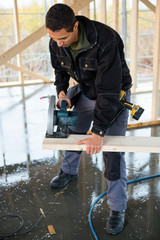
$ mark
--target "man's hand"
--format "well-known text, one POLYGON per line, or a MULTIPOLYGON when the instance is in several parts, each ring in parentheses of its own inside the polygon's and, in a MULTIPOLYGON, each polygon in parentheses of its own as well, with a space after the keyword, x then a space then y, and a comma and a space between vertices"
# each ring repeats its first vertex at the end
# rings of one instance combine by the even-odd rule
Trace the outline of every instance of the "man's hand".
POLYGON ((61 107, 62 100, 66 100, 67 104, 67 106, 65 107, 70 108, 71 107, 71 103, 69 98, 65 95, 64 91, 61 91, 58 96, 59 99, 57 103, 58 108, 62 108, 61 107))
POLYGON ((82 144, 86 144, 86 153, 89 154, 94 154, 99 153, 102 147, 103 143, 103 138, 100 136, 93 133, 92 134, 89 138, 78 141, 76 144, 80 145, 82 144))

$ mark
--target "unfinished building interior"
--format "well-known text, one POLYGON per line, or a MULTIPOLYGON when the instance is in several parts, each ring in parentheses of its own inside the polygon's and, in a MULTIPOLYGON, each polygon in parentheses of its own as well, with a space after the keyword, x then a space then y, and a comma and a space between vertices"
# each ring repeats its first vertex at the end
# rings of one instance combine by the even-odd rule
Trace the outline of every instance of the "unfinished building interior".
MULTIPOLYGON (((65 0, 61 1, 53 0, 7 0, 0 3, 0 74, 0 216, 0 239, 24 239, 41 240, 46 239, 83 240, 108 240, 112 239, 125 240, 160 240, 160 234, 160 152, 160 81, 160 0, 65 0), (55 77, 54 70, 51 65, 49 49, 49 38, 45 25, 45 17, 49 8, 55 3, 63 3, 69 5, 74 11, 76 15, 83 15, 91 19, 108 25, 117 31, 123 40, 125 56, 132 77, 131 102, 142 107, 144 111, 138 122, 129 115, 126 136, 130 140, 134 140, 135 144, 127 143, 124 138, 120 144, 112 146, 112 151, 118 147, 125 152, 128 182, 127 187, 127 193, 128 197, 126 213, 125 228, 120 234, 113 236, 106 233, 105 229, 108 209, 107 202, 107 186, 104 176, 104 167, 102 151, 96 154, 87 154, 83 150, 79 170, 79 178, 68 184, 63 191, 50 188, 49 184, 51 179, 59 172, 66 146, 61 139, 58 147, 44 145, 44 139, 46 134, 49 102, 48 98, 52 95, 56 95, 56 89, 54 85, 55 77), (48 229, 49 225, 53 226, 52 233, 48 229)), ((74 85, 75 81, 71 79, 70 84, 74 85)), ((73 150, 73 142, 70 150, 73 150)))

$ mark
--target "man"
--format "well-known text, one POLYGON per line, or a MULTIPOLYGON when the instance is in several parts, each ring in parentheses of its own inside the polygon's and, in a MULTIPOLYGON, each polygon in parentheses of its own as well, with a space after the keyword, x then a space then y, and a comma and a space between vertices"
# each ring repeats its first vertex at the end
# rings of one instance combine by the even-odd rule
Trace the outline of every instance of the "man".
MULTIPOLYGON (((58 105, 60 108, 62 100, 66 100, 68 109, 74 105, 74 109, 78 112, 78 125, 70 128, 71 134, 86 133, 90 127, 93 120, 92 131, 92 135, 84 140, 79 141, 77 144, 86 144, 86 154, 95 154, 99 152, 103 144, 103 135, 125 135, 128 116, 128 112, 122 105, 119 100, 121 90, 125 90, 127 95, 127 100, 129 100, 129 90, 131 86, 131 79, 129 71, 124 58, 122 38, 112 28, 96 21, 92 21, 83 16, 76 16, 71 8, 64 4, 55 4, 48 11, 46 17, 46 28, 51 38, 49 43, 52 65, 55 70, 55 83, 59 100, 58 105), (78 84, 68 90, 70 77, 72 77, 78 84)), ((126 203, 127 199, 126 192, 126 169, 124 157, 124 153, 110 153, 104 152, 103 154, 105 165, 105 170, 104 175, 108 185, 108 198, 110 210, 110 214, 106 226, 107 233, 112 234, 116 234, 122 231, 124 226, 126 203)), ((66 185, 68 182, 78 178, 78 169, 80 158, 80 152, 66 151, 60 172, 57 176, 52 179, 50 184, 52 188, 60 188, 66 185)))

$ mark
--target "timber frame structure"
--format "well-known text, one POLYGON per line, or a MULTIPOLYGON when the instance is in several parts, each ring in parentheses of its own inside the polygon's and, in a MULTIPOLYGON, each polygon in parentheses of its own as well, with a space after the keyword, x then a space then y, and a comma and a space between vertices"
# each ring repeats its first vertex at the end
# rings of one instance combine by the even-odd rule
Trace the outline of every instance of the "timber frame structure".
MULTIPOLYGON (((152 101, 152 121, 148 125, 154 122, 155 124, 160 123, 158 120, 159 99, 160 77, 160 0, 156 0, 156 5, 154 5, 148 0, 132 0, 131 21, 131 39, 130 46, 131 44, 130 61, 130 69, 133 81, 133 93, 135 93, 137 69, 137 56, 138 22, 138 6, 140 1, 147 6, 150 10, 154 12, 155 16, 154 43, 153 69, 153 78, 152 101)), ((10 83, 0 84, 0 87, 4 87, 15 86, 19 85, 22 86, 29 84, 35 84, 33 81, 27 82, 23 80, 23 75, 24 73, 37 79, 36 83, 49 83, 54 81, 48 78, 28 70, 23 67, 22 63, 22 59, 21 52, 41 38, 47 34, 45 26, 41 27, 21 41, 20 36, 18 13, 17 0, 13 0, 14 2, 14 13, 16 33, 16 40, 17 44, 5 52, 0 56, 0 66, 4 65, 15 70, 19 72, 19 83, 10 83), (12 64, 8 62, 11 59, 17 55, 17 65, 12 64)), ((80 13, 87 16, 89 15, 89 3, 93 1, 90 0, 63 0, 63 2, 71 6, 74 10, 76 14, 80 13)), ((112 26, 117 32, 119 27, 118 16, 119 4, 119 0, 112 0, 113 7, 112 16, 112 26)), ((106 0, 101 0, 101 22, 106 23, 106 0)), ((144 125, 141 123, 141 127, 144 125)))

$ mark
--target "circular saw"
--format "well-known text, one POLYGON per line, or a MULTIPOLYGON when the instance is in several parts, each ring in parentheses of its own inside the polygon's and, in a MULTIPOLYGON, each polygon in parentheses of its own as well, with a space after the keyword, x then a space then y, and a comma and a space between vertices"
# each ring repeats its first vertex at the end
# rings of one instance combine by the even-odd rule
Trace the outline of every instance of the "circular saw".
POLYGON ((56 110, 56 97, 53 95, 50 96, 49 104, 48 115, 47 128, 46 137, 49 138, 64 138, 68 137, 69 133, 69 126, 75 126, 77 125, 77 121, 78 115, 76 111, 70 111, 66 109, 67 103, 65 100, 62 100, 61 106, 60 110, 56 110))

